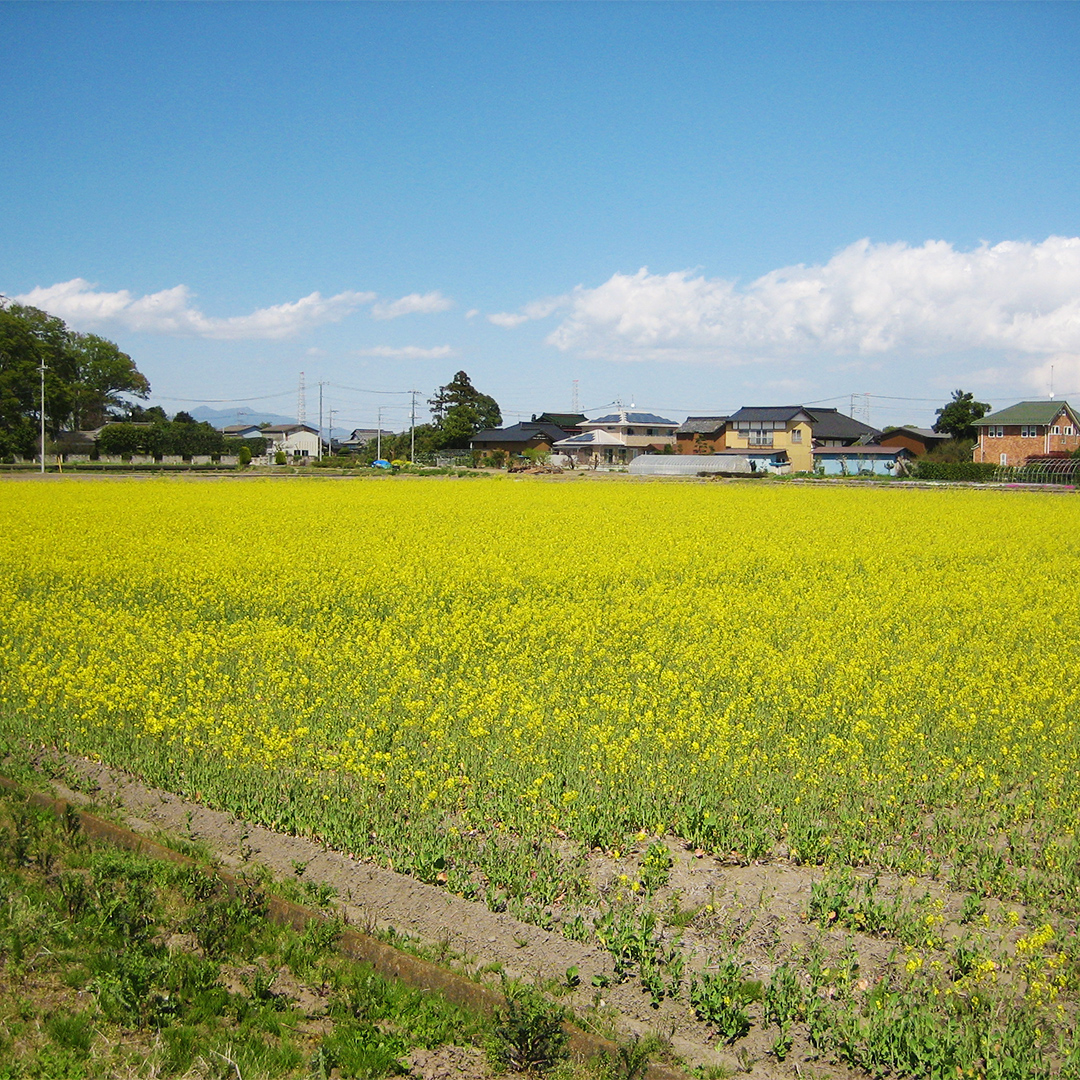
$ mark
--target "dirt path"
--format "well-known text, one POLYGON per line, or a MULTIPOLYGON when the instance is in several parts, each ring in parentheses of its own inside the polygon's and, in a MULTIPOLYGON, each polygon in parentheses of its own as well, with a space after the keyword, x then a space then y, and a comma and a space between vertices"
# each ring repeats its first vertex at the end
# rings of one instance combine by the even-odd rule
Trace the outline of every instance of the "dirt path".
MULTIPOLYGON (((755 1029, 734 1051, 718 1042, 682 1001, 665 1000, 655 1009, 636 980, 616 984, 612 958, 608 952, 526 923, 398 873, 358 861, 303 838, 279 834, 162 790, 148 787, 120 771, 76 758, 65 762, 77 779, 76 790, 54 780, 54 794, 82 806, 96 804, 112 807, 132 830, 151 836, 162 831, 206 844, 229 870, 240 873, 261 863, 278 878, 328 884, 337 891, 337 903, 348 923, 365 930, 396 931, 443 952, 447 963, 498 985, 500 972, 523 981, 563 985, 561 1000, 582 1017, 593 1016, 620 1037, 659 1034, 688 1065, 766 1080, 794 1077, 849 1077, 850 1071, 794 1053, 783 1064, 766 1055, 772 1037, 755 1029), (568 969, 578 968, 580 983, 576 990, 566 986, 568 969), (605 977, 611 985, 595 989, 593 976, 605 977)), ((802 917, 813 877, 806 870, 783 865, 727 866, 678 850, 667 892, 687 907, 703 907, 707 913, 681 934, 683 942, 702 962, 725 940, 739 936, 744 952, 766 966, 779 949, 808 936, 802 917)), ((596 857, 590 869, 601 890, 624 869, 613 860, 596 857)), ((882 943, 867 939, 866 950, 879 951, 882 943)))

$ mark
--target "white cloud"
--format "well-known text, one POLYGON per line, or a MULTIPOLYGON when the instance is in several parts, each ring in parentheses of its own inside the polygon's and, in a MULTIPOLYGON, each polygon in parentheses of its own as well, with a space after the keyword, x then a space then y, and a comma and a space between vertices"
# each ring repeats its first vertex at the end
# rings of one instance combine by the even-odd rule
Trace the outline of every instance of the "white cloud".
POLYGON ((379 301, 372 310, 372 316, 377 319, 384 320, 396 318, 408 314, 441 312, 453 307, 453 302, 438 291, 425 294, 413 293, 393 301, 379 301))
POLYGON ((488 321, 495 325, 508 329, 512 329, 526 322, 545 318, 559 310, 566 307, 571 298, 565 294, 561 296, 550 297, 531 302, 523 307, 518 313, 503 312, 491 314, 487 316, 488 321))
POLYGON ((184 285, 136 298, 127 290, 107 292, 80 278, 45 288, 38 287, 14 299, 50 312, 81 330, 110 324, 135 332, 229 340, 246 339, 281 339, 323 324, 342 320, 358 308, 373 301, 375 293, 349 291, 325 298, 317 291, 295 302, 259 309, 247 315, 224 318, 208 317, 192 304, 194 294, 184 285))
POLYGON ((465 318, 471 320, 481 313, 480 312, 479 309, 474 308, 469 310, 465 314, 465 318))
POLYGON ((644 268, 634 275, 617 274, 595 289, 580 287, 570 296, 570 312, 547 340, 558 348, 610 359, 645 360, 706 360, 731 366, 756 360, 829 356, 886 357, 892 354, 986 351, 1040 358, 1055 354, 1080 354, 1080 238, 1051 237, 1041 243, 1007 242, 963 252, 940 240, 917 247, 861 241, 843 250, 824 265, 787 267, 773 271, 740 289, 730 280, 710 279, 685 271, 656 276, 644 268))
POLYGON ((357 355, 393 359, 413 359, 417 360, 438 359, 453 355, 454 351, 450 345, 442 345, 430 348, 411 346, 400 347, 378 346, 357 351, 357 355))
POLYGON ((518 313, 494 313, 487 316, 488 321, 497 326, 507 329, 512 329, 530 320, 527 315, 518 313))

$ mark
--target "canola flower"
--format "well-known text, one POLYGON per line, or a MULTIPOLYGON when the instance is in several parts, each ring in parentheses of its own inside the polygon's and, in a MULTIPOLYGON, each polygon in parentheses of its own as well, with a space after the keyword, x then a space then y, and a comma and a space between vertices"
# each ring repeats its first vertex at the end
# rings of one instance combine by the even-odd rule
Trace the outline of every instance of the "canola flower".
POLYGON ((622 846, 639 833, 675 835, 713 851, 948 873, 957 886, 1076 908, 1080 889, 1080 847, 1074 838, 1080 751, 1080 614, 1074 599, 1080 540, 1080 503, 1071 498, 976 491, 889 491, 787 486, 410 480, 198 482, 167 480, 1 484, 0 741, 43 744, 94 757, 235 812, 429 877, 449 867, 451 888, 490 900, 497 889, 548 900, 574 886, 572 846, 622 846))

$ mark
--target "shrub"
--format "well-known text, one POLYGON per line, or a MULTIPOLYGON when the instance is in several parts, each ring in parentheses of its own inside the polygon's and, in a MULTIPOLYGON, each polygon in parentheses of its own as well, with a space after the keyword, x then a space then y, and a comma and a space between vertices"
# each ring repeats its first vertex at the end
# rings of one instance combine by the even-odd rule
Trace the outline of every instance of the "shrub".
POLYGON ((287 456, 284 450, 278 450, 274 453, 274 463, 277 465, 285 465, 287 461, 287 456))
POLYGON ((252 459, 252 454, 251 449, 245 445, 240 447, 237 457, 239 466, 246 466, 250 464, 252 459))
POLYGON ((913 476, 918 479, 960 482, 965 481, 988 482, 995 478, 998 466, 992 463, 978 463, 969 461, 949 462, 940 462, 921 460, 914 465, 913 476))

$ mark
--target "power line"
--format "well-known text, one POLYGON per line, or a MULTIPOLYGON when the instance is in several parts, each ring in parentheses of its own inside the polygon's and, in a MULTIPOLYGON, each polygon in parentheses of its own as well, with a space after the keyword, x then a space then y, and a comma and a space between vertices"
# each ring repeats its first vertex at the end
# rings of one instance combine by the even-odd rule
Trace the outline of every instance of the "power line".
POLYGON ((156 400, 200 404, 230 404, 273 399, 293 394, 294 390, 287 390, 267 395, 229 399, 195 399, 151 394, 152 398, 156 400))
POLYGON ((338 389, 365 394, 404 396, 414 393, 419 393, 419 391, 390 391, 372 390, 345 386, 333 383, 326 384, 338 389))

